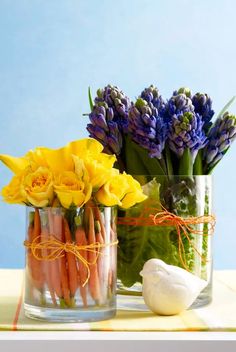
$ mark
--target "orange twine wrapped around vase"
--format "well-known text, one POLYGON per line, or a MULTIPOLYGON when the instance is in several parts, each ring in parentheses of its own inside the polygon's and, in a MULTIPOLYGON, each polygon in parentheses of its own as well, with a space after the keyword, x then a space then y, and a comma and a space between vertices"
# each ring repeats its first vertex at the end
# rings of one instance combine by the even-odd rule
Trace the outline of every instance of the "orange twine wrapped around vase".
POLYGON ((161 205, 161 211, 154 208, 145 208, 139 217, 118 217, 118 225, 145 226, 175 227, 177 232, 178 240, 178 251, 181 263, 185 269, 189 271, 189 268, 187 267, 185 254, 183 241, 181 236, 185 236, 192 247, 197 254, 201 257, 202 261, 206 262, 206 260, 194 245, 189 235, 191 234, 204 236, 213 235, 214 231, 215 225, 216 220, 214 215, 191 216, 187 218, 181 217, 174 214, 170 212, 161 205), (208 225, 207 233, 203 230, 198 230, 194 227, 197 225, 208 225))
POLYGON ((87 269, 87 277, 85 281, 82 286, 85 286, 89 280, 90 276, 90 266, 96 264, 99 256, 104 254, 101 250, 102 248, 113 246, 118 244, 118 240, 107 244, 102 244, 98 242, 86 245, 77 245, 74 243, 64 243, 55 238, 53 235, 51 235, 46 239, 40 236, 36 237, 32 242, 25 240, 23 245, 27 248, 31 250, 32 254, 37 260, 41 260, 52 261, 59 258, 63 257, 65 254, 65 252, 71 253, 75 255, 75 257, 83 263, 87 269), (91 262, 87 260, 81 255, 80 251, 92 252, 96 255, 95 260, 91 262), (45 249, 50 250, 50 254, 44 256, 45 251, 41 251, 45 249))

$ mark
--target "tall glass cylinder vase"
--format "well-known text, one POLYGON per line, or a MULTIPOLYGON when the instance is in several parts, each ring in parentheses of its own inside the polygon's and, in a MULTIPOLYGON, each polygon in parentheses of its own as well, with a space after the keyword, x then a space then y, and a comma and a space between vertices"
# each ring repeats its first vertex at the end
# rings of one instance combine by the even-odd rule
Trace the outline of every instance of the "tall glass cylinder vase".
POLYGON ((163 176, 146 176, 135 176, 140 182, 148 198, 147 200, 132 208, 125 211, 119 211, 118 220, 118 237, 119 241, 118 258, 118 293, 122 294, 137 295, 141 295, 142 287, 142 279, 139 273, 142 269, 145 262, 152 258, 159 258, 168 264, 178 266, 187 270, 208 282, 207 287, 202 291, 197 299, 194 303, 193 307, 202 306, 208 304, 211 300, 212 288, 212 237, 214 225, 214 218, 212 215, 212 176, 173 176, 169 177, 163 176), (175 222, 166 226, 156 225, 153 220, 155 215, 164 211, 178 217, 178 221, 187 220, 187 225, 177 227, 175 222))
POLYGON ((26 248, 25 293, 24 307, 26 316, 36 319, 61 322, 86 321, 93 321, 107 319, 113 317, 116 311, 116 248, 117 244, 116 237, 116 212, 114 208, 108 207, 86 206, 82 208, 72 208, 68 210, 61 208, 46 208, 40 209, 27 207, 27 231, 25 244, 26 248))

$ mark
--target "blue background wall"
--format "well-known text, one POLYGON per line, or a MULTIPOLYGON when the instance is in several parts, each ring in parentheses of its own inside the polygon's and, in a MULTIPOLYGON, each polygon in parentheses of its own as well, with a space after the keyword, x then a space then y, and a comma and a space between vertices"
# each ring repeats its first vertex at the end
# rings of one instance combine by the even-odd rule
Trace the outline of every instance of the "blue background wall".
MULTIPOLYGON (((138 95, 142 89, 152 83, 158 86, 164 96, 169 97, 174 89, 184 85, 189 86, 194 92, 201 91, 208 92, 214 100, 214 107, 217 112, 236 92, 236 72, 235 68, 236 48, 235 42, 236 24, 235 18, 236 4, 235 0, 121 0, 117 1, 101 0, 41 0, 0 0, 0 152, 21 156, 30 148, 39 145, 58 147, 71 140, 86 136, 86 118, 81 115, 89 110, 87 99, 87 87, 90 85, 94 91, 110 82, 119 86, 132 98, 138 95)), ((215 171, 215 208, 218 218, 215 240, 215 268, 236 268, 235 250, 236 246, 235 203, 236 143, 215 171)), ((0 267, 20 267, 24 265, 23 248, 25 212, 24 207, 12 206, 0 203, 0 267)), ((11 173, 0 164, 0 188, 10 180, 11 173)), ((236 114, 236 105, 231 110, 236 114)))

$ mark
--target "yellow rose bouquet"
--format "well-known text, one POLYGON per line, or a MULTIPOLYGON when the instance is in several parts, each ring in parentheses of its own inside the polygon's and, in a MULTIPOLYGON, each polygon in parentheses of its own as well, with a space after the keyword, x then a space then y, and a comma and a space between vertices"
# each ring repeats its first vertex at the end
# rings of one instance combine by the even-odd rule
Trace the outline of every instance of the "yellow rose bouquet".
POLYGON ((116 206, 126 209, 146 199, 139 183, 131 176, 125 173, 120 173, 114 166, 116 156, 103 153, 103 146, 96 140, 88 138, 72 142, 59 149, 51 149, 43 147, 38 147, 19 158, 6 155, 0 155, 0 160, 15 174, 9 184, 2 189, 2 197, 6 203, 27 205, 27 235, 24 244, 27 250, 26 263, 25 311, 27 316, 37 318, 62 321, 95 320, 109 318, 115 314, 116 268, 116 231, 115 210, 116 206))

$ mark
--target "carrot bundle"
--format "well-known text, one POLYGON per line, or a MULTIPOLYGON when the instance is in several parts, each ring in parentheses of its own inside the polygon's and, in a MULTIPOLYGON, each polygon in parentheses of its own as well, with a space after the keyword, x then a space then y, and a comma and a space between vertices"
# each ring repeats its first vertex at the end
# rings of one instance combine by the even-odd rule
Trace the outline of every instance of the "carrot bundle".
POLYGON ((28 266, 32 285, 42 293, 48 289, 48 295, 44 295, 45 300, 50 295, 50 303, 57 307, 59 301, 61 308, 69 307, 73 308, 77 307, 79 302, 76 298, 79 291, 82 302, 84 308, 96 304, 101 305, 106 304, 112 282, 108 280, 111 274, 111 269, 113 250, 109 247, 110 241, 113 237, 111 227, 111 213, 104 211, 104 218, 97 206, 92 206, 90 203, 85 205, 84 210, 78 217, 76 213, 69 220, 62 212, 57 209, 48 209, 40 211, 36 209, 31 214, 29 219, 28 234, 29 248, 27 254, 28 266), (75 248, 84 246, 88 248, 75 248))

